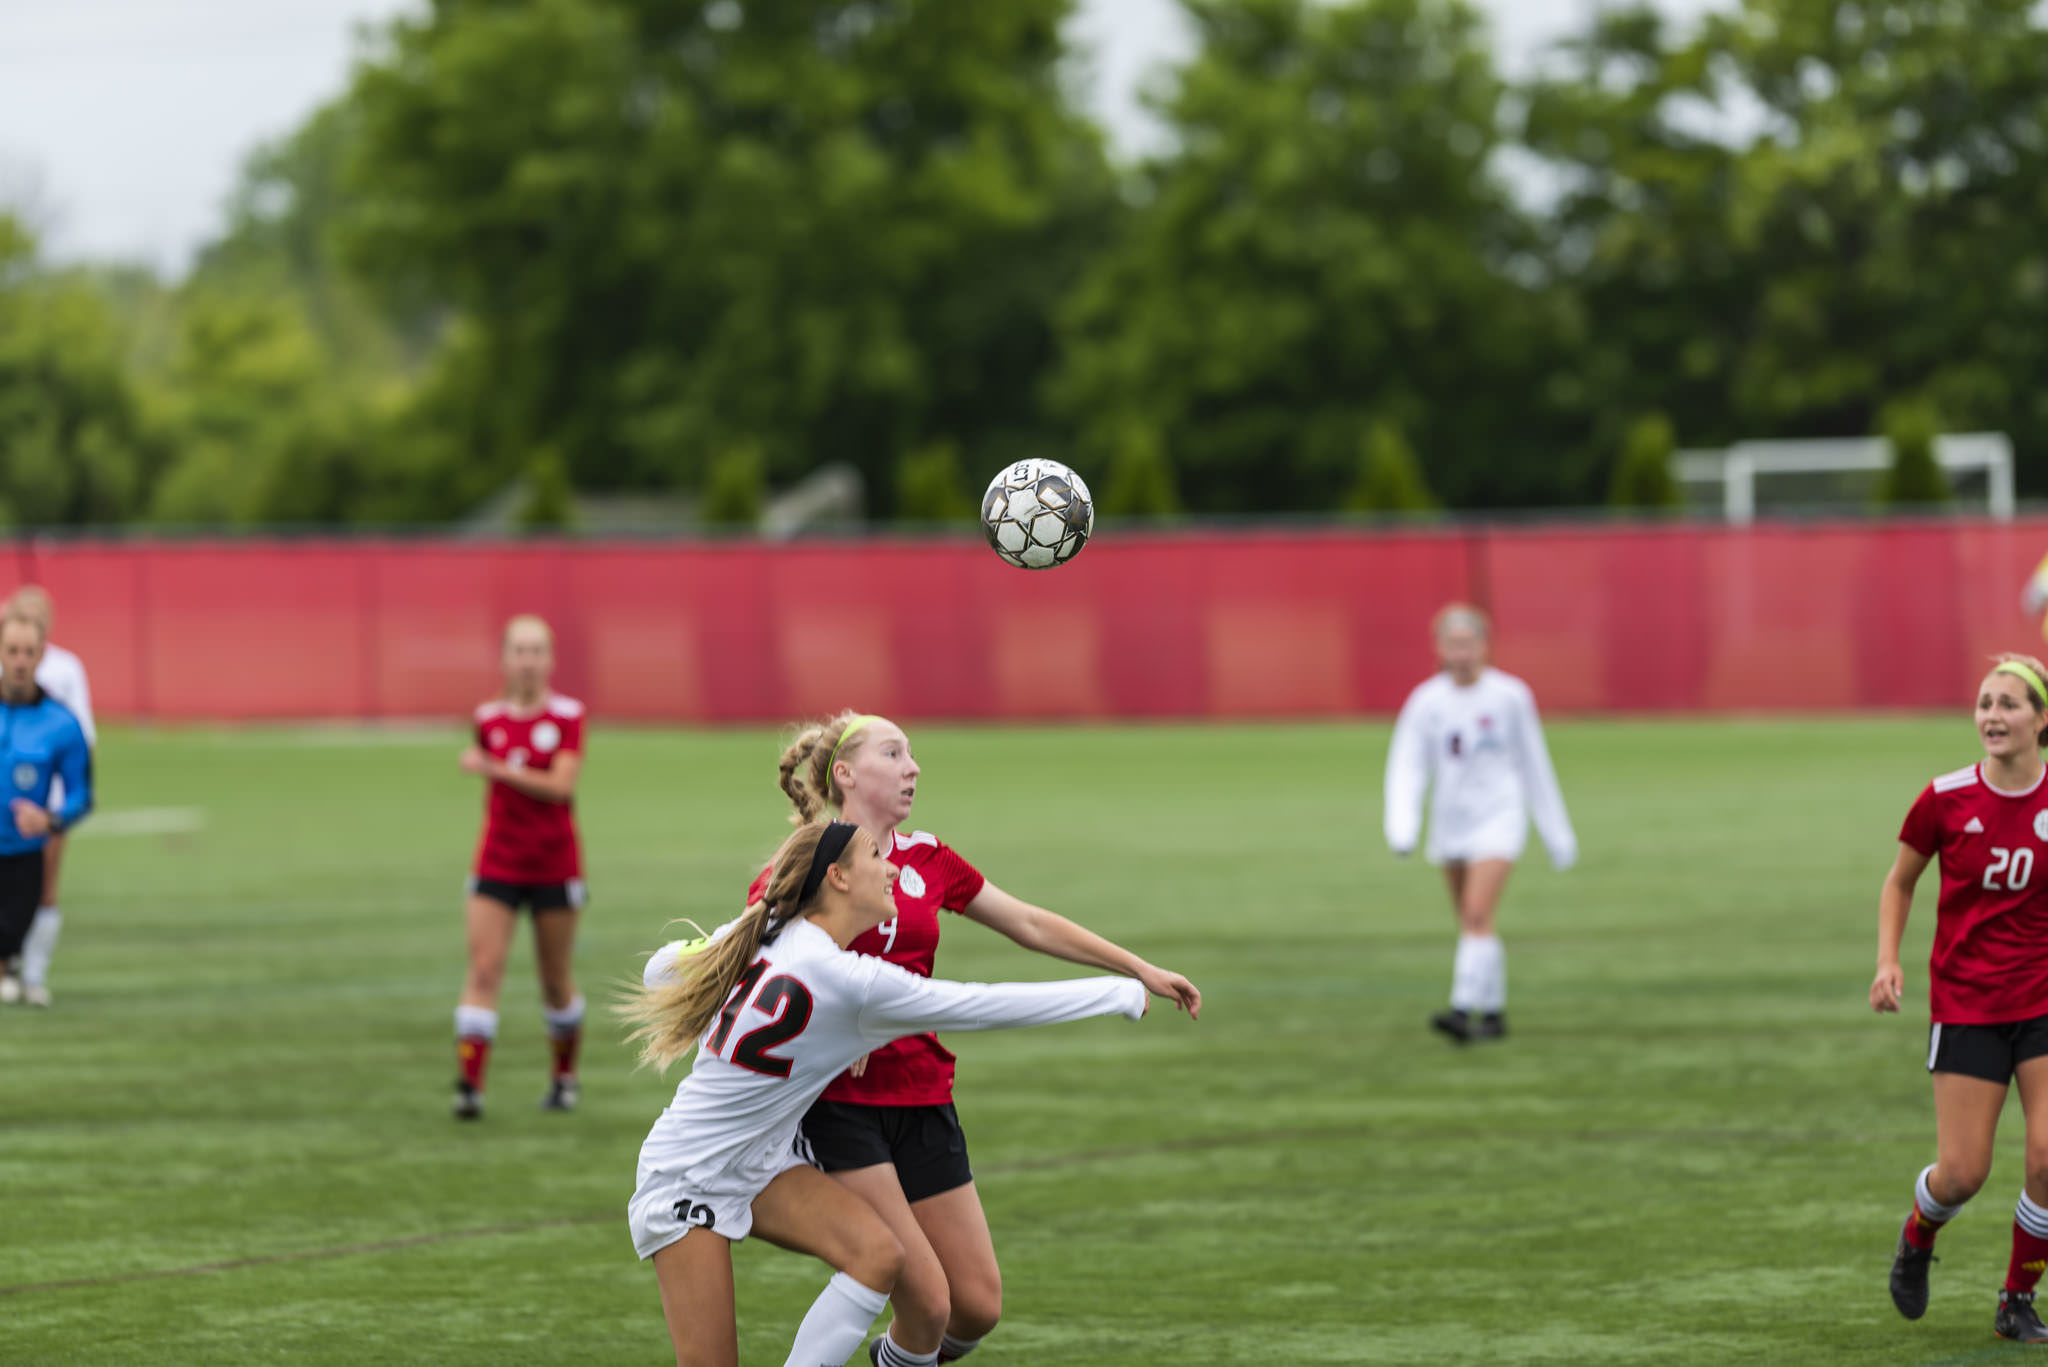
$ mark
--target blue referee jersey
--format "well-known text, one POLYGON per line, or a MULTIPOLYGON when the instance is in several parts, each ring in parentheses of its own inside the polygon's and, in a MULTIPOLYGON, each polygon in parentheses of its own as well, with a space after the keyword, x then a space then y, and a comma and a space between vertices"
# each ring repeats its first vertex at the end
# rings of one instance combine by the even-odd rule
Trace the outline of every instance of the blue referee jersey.
POLYGON ((27 838, 19 834, 10 804, 21 798, 47 809, 53 778, 62 778, 63 808, 51 813, 53 829, 60 834, 86 816, 92 807, 91 754, 79 722, 71 711, 39 689, 35 701, 26 703, 0 703, 0 794, 6 805, 0 812, 0 857, 20 855, 42 848, 45 837, 27 838))

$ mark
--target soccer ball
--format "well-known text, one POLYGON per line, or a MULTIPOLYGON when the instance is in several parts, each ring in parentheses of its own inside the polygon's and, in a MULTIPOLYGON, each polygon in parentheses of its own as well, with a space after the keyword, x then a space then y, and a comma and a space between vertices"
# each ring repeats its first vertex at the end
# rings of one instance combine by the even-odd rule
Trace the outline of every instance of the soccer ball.
POLYGON ((1029 459, 1004 467, 989 484, 981 502, 981 523, 989 544, 1005 562, 1024 569, 1047 569, 1063 564, 1079 553, 1091 533, 1093 518, 1092 498, 1083 480, 1064 464, 1046 459, 1029 459))

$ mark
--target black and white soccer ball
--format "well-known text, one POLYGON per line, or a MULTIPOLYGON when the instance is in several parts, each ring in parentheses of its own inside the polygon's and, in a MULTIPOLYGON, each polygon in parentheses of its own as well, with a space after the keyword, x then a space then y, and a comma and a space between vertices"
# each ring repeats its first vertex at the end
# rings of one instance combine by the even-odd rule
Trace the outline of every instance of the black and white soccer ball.
POLYGON ((1080 552, 1092 531, 1093 503, 1085 482, 1067 466, 1049 459, 1027 459, 1005 467, 990 481, 981 503, 981 523, 989 544, 1005 562, 1023 569, 1048 569, 1064 564, 1080 552))

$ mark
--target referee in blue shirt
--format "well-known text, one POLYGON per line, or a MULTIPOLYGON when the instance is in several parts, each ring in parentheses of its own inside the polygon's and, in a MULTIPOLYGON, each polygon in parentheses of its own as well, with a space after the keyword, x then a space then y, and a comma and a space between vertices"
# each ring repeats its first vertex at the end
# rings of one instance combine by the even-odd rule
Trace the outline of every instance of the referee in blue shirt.
MULTIPOLYGON (((0 618, 0 789, 8 798, 8 811, 0 814, 0 962, 18 955, 42 894, 44 845, 48 835, 64 833, 86 815, 92 805, 91 756, 80 724, 73 714, 39 687, 34 677, 44 649, 43 627, 36 618, 10 610, 0 618), (49 808, 52 776, 63 779, 63 803, 56 811, 49 808)), ((23 993, 17 981, 10 978, 0 1000, 18 999, 23 993)))

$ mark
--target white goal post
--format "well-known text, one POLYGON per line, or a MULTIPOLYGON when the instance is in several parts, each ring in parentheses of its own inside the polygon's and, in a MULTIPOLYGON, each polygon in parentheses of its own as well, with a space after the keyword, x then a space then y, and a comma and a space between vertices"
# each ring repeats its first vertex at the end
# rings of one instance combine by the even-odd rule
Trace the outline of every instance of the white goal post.
MULTIPOLYGON (((1721 485, 1720 503, 1728 523, 1747 526, 1756 517, 1758 476, 1882 473, 1892 464, 1890 441, 1882 437, 1861 438, 1745 441, 1721 451, 1679 451, 1672 460, 1673 477, 1687 489, 1704 492, 1703 486, 1721 485)), ((2012 445, 2003 432, 1943 434, 1935 439, 1934 457, 1953 487, 1961 476, 1983 475, 1986 512, 1997 520, 2011 520, 2015 505, 2012 445)))

